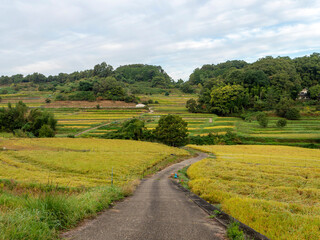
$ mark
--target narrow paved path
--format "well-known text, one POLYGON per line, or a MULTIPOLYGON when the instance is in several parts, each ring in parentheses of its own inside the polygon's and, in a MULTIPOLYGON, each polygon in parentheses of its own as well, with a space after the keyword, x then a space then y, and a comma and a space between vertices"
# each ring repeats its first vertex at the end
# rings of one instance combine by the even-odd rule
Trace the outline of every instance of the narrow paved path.
POLYGON ((106 211, 95 219, 78 228, 64 235, 65 239, 106 240, 122 240, 126 239, 135 240, 194 240, 225 239, 225 228, 213 219, 209 219, 207 214, 189 199, 187 198, 185 194, 174 185, 169 178, 171 173, 206 157, 204 153, 197 157, 189 159, 177 164, 171 166, 159 172, 152 177, 142 182, 133 195, 122 202, 117 203, 115 207, 106 211))
POLYGON ((105 123, 101 125, 91 128, 81 132, 74 135, 76 137, 91 131, 95 130, 99 128, 110 124, 110 122, 106 123, 105 123))

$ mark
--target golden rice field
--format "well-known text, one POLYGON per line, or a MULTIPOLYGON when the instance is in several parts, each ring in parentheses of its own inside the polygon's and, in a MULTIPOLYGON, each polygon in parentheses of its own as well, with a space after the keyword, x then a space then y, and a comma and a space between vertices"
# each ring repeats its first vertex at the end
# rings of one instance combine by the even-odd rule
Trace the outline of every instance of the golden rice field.
POLYGON ((115 184, 121 184, 141 177, 145 171, 164 160, 173 154, 177 156, 189 155, 185 150, 170 147, 160 144, 155 143, 121 140, 85 139, 54 138, 56 139, 12 139, 0 140, 0 148, 7 150, 0 151, 0 179, 12 179, 18 182, 28 184, 46 184, 49 182, 55 185, 73 187, 89 187, 110 184, 111 178, 111 172, 113 167, 115 184))
POLYGON ((308 149, 295 147, 279 146, 243 145, 231 146, 202 146, 190 145, 192 148, 214 154, 217 158, 208 158, 189 166, 188 173, 190 180, 189 185, 192 191, 213 204, 221 204, 221 209, 271 239, 318 240, 320 235, 320 149, 308 149))

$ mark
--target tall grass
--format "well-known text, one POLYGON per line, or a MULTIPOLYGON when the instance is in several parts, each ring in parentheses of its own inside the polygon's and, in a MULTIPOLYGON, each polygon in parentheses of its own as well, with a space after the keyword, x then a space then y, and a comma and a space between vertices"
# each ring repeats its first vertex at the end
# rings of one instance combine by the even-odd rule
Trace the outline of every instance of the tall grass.
POLYGON ((0 211, 0 239, 13 239, 17 240, 42 239, 57 239, 60 230, 64 230, 76 225, 81 219, 95 215, 98 212, 108 207, 112 201, 118 200, 124 197, 121 189, 117 187, 103 187, 99 188, 95 188, 83 193, 70 195, 65 195, 58 192, 41 193, 37 196, 27 195, 17 195, 6 192, 2 192, 0 200, 0 208, 2 205, 2 211, 0 211))

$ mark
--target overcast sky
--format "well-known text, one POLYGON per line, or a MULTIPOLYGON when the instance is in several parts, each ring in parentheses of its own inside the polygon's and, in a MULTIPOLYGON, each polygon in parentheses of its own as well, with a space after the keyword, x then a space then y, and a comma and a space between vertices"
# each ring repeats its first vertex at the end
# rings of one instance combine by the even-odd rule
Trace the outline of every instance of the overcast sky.
POLYGON ((217 63, 228 60, 239 59, 251 62, 267 55, 296 57, 310 54, 314 52, 320 52, 320 0, 233 0, 157 0, 1 0, 0 29, 0 75, 25 74, 40 72, 46 75, 90 69, 96 64, 104 61, 115 68, 121 65, 137 63, 161 65, 167 73, 175 79, 181 78, 187 80, 194 69, 208 63, 217 63))

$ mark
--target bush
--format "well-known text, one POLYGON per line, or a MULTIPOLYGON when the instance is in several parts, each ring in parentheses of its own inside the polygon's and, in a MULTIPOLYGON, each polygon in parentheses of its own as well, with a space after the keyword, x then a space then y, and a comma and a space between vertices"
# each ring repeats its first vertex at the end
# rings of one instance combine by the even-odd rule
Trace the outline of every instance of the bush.
POLYGON ((278 120, 276 124, 277 126, 278 127, 282 128, 286 126, 287 125, 287 121, 285 119, 282 119, 278 120))
POLYGON ((256 118, 258 122, 261 127, 266 128, 268 125, 269 120, 268 119, 266 114, 262 112, 263 113, 259 113, 256 118))
POLYGON ((63 101, 67 100, 67 99, 66 95, 62 94, 58 94, 55 98, 56 101, 63 101))
POLYGON ((78 91, 80 92, 76 92, 69 96, 69 100, 78 101, 95 101, 96 99, 96 98, 93 92, 83 91, 78 91))
POLYGON ((51 103, 51 99, 50 98, 46 98, 45 102, 47 103, 51 103))
POLYGON ((276 106, 275 108, 276 112, 276 115, 280 117, 285 117, 286 114, 288 110, 292 108, 294 105, 294 101, 292 99, 288 98, 282 98, 276 106))
POLYGON ((259 112, 256 116, 257 121, 259 121, 264 118, 267 118, 267 114, 263 112, 259 112))
POLYGON ((46 125, 46 124, 42 126, 39 131, 39 137, 54 137, 55 134, 53 129, 48 125, 46 125))
POLYGON ((291 108, 286 112, 285 117, 286 119, 293 120, 297 120, 301 118, 301 116, 299 110, 295 108, 291 108))
POLYGON ((189 99, 186 103, 186 108, 187 108, 189 112, 196 113, 197 111, 197 104, 196 100, 192 99, 189 99))
POLYGON ((246 122, 251 122, 256 119, 256 113, 252 112, 248 112, 248 113, 241 114, 240 117, 242 119, 246 122))

